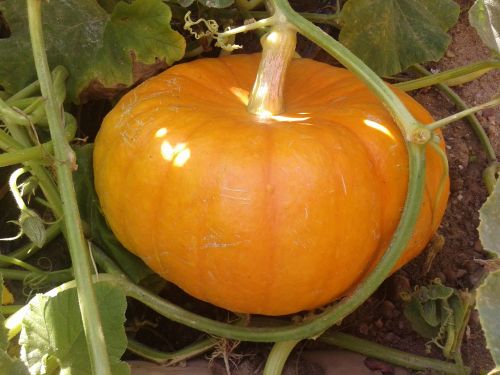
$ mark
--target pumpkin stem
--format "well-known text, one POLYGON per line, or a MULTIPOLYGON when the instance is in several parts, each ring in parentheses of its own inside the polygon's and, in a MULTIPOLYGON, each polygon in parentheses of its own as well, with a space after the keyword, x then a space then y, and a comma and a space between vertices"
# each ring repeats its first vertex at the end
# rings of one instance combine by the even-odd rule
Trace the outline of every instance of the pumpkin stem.
POLYGON ((266 118, 283 113, 285 109, 284 98, 284 85, 288 66, 294 55, 296 44, 296 30, 279 12, 275 12, 273 18, 276 20, 270 32, 263 36, 261 40, 263 51, 258 71, 252 91, 250 95, 249 102, 247 107, 248 111, 262 118, 266 118))

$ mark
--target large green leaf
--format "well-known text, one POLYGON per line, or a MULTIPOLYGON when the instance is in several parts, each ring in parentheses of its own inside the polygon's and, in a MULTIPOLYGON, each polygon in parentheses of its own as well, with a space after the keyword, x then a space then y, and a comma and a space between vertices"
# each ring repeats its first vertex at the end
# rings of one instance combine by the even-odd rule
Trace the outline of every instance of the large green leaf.
POLYGON ((469 19, 470 23, 476 30, 483 41, 487 46, 498 54, 500 54, 500 1, 496 0, 476 0, 476 1, 469 11, 469 19))
POLYGON ((432 60, 437 61, 442 57, 451 39, 445 32, 457 22, 460 10, 458 4, 451 0, 349 0, 344 6, 341 12, 342 29, 339 37, 340 41, 365 62, 376 72, 382 76, 395 74, 414 64, 432 60))
MULTIPOLYGON (((110 15, 94 0, 52 0, 43 4, 43 24, 50 66, 63 65, 71 72, 68 82, 68 95, 74 101, 84 101, 90 98, 109 96, 152 74, 158 69, 170 65, 183 57, 185 48, 184 38, 170 27, 171 13, 170 8, 160 0, 136 0, 130 4, 122 1, 115 5, 110 15)), ((12 33, 9 38, 0 39, 0 84, 9 93, 20 89, 33 80, 36 76, 30 43, 25 1, 15 0, 0 1, 0 10, 7 22, 12 33)))
POLYGON ((478 228, 480 240, 484 248, 498 257, 500 257, 500 179, 498 179, 495 185, 495 187, 492 193, 488 198, 479 211, 480 217, 480 224, 478 228))
POLYGON ((500 288, 500 270, 490 273, 483 284, 477 289, 477 308, 479 312, 481 324, 485 334, 488 349, 489 349, 496 364, 496 368, 488 374, 500 374, 500 318, 499 320, 500 302, 499 294, 500 288))
MULTIPOLYGON (((23 319, 19 342, 21 346, 21 357, 32 375, 44 374, 45 368, 52 362, 56 360, 61 369, 60 375, 87 375, 92 373, 90 359, 83 329, 76 289, 72 288, 61 292, 54 296, 38 295, 30 301, 27 312, 23 319)), ((127 346, 127 340, 124 327, 126 304, 126 299, 124 294, 120 289, 104 283, 95 284, 96 295, 109 357, 113 374, 120 375, 126 375, 130 373, 128 365, 120 360, 127 346)))
POLYGON ((100 246, 120 267, 127 275, 132 280, 137 283, 154 274, 140 259, 125 249, 116 238, 113 234, 101 212, 97 196, 94 188, 92 155, 93 149, 93 144, 88 144, 75 150, 77 158, 78 169, 74 174, 76 192, 81 216, 83 220, 88 226, 87 231, 93 242, 100 246))

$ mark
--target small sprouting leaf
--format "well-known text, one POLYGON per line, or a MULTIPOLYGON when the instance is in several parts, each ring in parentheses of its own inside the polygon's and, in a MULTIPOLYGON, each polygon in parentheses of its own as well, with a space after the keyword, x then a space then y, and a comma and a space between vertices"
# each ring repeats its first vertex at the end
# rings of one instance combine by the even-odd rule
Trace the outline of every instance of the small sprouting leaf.
POLYGON ((439 279, 435 279, 433 284, 429 285, 426 289, 426 298, 430 300, 442 300, 450 298, 454 293, 455 289, 442 285, 439 279))
POLYGON ((94 188, 92 156, 93 148, 93 144, 88 144, 74 150, 77 158, 78 169, 74 174, 74 180, 78 203, 82 219, 88 226, 88 234, 92 240, 106 252, 134 282, 138 283, 141 281, 154 274, 140 259, 125 249, 116 238, 107 224, 101 212, 97 196, 94 188))
MULTIPOLYGON (((113 2, 107 2, 112 9, 111 15, 102 8, 96 0, 52 0, 43 4, 43 24, 48 58, 51 66, 63 65, 69 70, 70 76, 67 83, 69 97, 74 101, 84 101, 91 98, 111 96, 183 57, 185 48, 185 39, 170 27, 171 9, 161 0, 136 0, 129 4, 121 0, 113 6, 113 2)), ((0 11, 8 24, 11 34, 8 38, 0 39, 0 84, 7 91, 11 93, 22 88, 36 77, 32 54, 27 21, 26 2, 17 0, 0 1, 0 11)))
POLYGON ((439 328, 431 325, 424 319, 421 312, 423 308, 421 302, 416 299, 417 298, 412 298, 410 302, 405 306, 404 311, 404 315, 411 325, 413 330, 423 337, 430 339, 436 337, 439 332, 439 328))
POLYGON ((225 8, 231 6, 234 2, 234 0, 198 0, 199 3, 207 7, 214 8, 225 8))
POLYGON ((498 297, 498 292, 500 289, 500 270, 498 270, 489 274, 481 286, 477 289, 477 308, 479 312, 480 322, 486 337, 487 346, 491 353, 496 366, 489 374, 500 374, 500 323, 498 311, 500 310, 500 301, 498 297))
POLYGON ((348 0, 341 12, 342 29, 339 36, 339 40, 354 53, 363 60, 379 75, 386 76, 398 73, 414 64, 432 60, 436 61, 442 58, 451 40, 446 31, 457 22, 460 11, 458 4, 451 0, 348 0))
MULTIPOLYGON (((60 375, 87 375, 91 373, 91 364, 83 328, 76 289, 72 288, 61 292, 52 297, 45 295, 37 295, 30 301, 27 312, 23 320, 19 342, 21 346, 21 358, 28 367, 32 375, 42 373, 47 364, 55 360, 61 368, 60 375)), ((124 327, 126 304, 126 299, 124 294, 120 289, 104 283, 97 283, 95 287, 99 310, 102 321, 103 332, 107 346, 113 374, 120 375, 126 375, 130 373, 128 365, 120 360, 127 346, 127 340, 124 327)))
POLYGON ((436 301, 432 300, 430 300, 422 304, 422 309, 421 313, 424 320, 430 325, 434 327, 438 326, 440 322, 440 318, 438 315, 437 309, 437 305, 436 301))
POLYGON ((500 54, 500 2, 496 0, 477 0, 470 9, 469 14, 469 22, 474 27, 484 43, 487 46, 498 54, 500 54))
POLYGON ((47 235, 45 225, 43 221, 39 215, 35 211, 28 209, 22 211, 19 220, 19 225, 22 231, 37 247, 41 248, 45 245, 47 235))
POLYGON ((498 257, 500 257, 500 185, 500 178, 496 182, 494 190, 483 205, 479 211, 480 217, 480 224, 478 228, 480 240, 484 248, 488 251, 493 253, 498 257))

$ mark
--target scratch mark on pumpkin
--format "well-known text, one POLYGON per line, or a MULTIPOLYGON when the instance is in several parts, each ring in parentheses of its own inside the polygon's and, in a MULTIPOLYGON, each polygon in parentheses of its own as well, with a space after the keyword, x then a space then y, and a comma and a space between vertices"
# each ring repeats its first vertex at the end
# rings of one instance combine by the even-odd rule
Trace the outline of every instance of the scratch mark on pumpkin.
POLYGON ((347 195, 347 190, 345 180, 343 174, 341 174, 341 178, 342 182, 344 195, 347 195))
POLYGON ((218 248, 224 248, 235 247, 240 245, 246 242, 249 242, 249 240, 243 240, 245 241, 229 242, 213 242, 205 243, 202 247, 203 249, 218 248))

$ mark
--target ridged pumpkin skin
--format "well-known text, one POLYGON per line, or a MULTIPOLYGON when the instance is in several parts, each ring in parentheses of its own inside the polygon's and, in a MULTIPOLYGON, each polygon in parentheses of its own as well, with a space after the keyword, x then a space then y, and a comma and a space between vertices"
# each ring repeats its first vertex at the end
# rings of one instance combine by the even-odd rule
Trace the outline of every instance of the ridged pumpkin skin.
MULTIPOLYGON (((195 297, 233 311, 277 315, 318 307, 348 293, 373 266, 386 248, 399 220, 407 189, 408 167, 406 149, 396 126, 383 105, 360 81, 347 71, 307 59, 294 59, 288 72, 285 90, 286 113, 264 122, 247 112, 244 102, 255 78, 260 55, 239 55, 213 59, 204 59, 176 66, 144 83, 124 96, 105 119, 95 143, 94 161, 95 185, 103 211, 113 231, 125 247, 142 258, 151 268, 195 297)), ((443 215, 448 195, 448 180, 439 201, 436 196, 443 169, 441 160, 429 146, 424 203, 413 238, 398 266, 402 266, 421 251, 437 228, 443 215)), ((428 112, 405 93, 397 93, 418 120, 427 123, 432 120, 428 112)))

